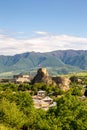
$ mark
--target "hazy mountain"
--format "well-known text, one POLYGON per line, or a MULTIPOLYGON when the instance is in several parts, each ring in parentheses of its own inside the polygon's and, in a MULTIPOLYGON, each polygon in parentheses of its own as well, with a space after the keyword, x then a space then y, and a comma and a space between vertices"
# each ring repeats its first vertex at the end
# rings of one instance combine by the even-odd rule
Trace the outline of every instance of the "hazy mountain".
POLYGON ((71 50, 57 50, 59 51, 55 51, 47 53, 41 53, 29 52, 21 54, 19 54, 12 56, 2 56, 1 54, 0 59, 0 76, 6 76, 9 72, 12 76, 12 74, 23 73, 27 73, 25 72, 30 73, 28 72, 34 73, 37 69, 38 68, 43 67, 47 67, 50 74, 56 75, 62 73, 74 72, 83 70, 87 70, 87 50, 77 50, 79 51, 71 50))
POLYGON ((55 57, 57 57, 62 60, 63 63, 70 65, 79 67, 81 69, 85 69, 83 70, 87 69, 87 50, 76 50, 78 51, 74 50, 67 50, 63 51, 55 51, 50 53, 55 57))

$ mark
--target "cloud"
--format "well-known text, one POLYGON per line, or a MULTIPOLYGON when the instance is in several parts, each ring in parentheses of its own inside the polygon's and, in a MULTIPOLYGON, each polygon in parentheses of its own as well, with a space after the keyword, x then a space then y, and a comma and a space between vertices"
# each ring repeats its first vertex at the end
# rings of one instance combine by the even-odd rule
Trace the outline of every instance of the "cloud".
POLYGON ((39 31, 34 31, 35 34, 42 35, 47 35, 48 33, 49 32, 39 31))
POLYGON ((56 35, 50 34, 49 36, 49 33, 45 32, 43 33, 39 31, 38 36, 35 36, 23 39, 24 38, 18 38, 10 36, 4 34, 0 34, 0 55, 12 55, 20 53, 33 51, 38 52, 48 52, 56 50, 64 50, 68 49, 81 50, 85 50, 87 47, 87 38, 73 36, 65 35, 56 35), (41 33, 43 34, 45 35, 41 35, 41 33), (40 37, 39 35, 40 33, 40 37))
POLYGON ((1 29, 0 30, 0 35, 3 35, 1 34, 12 37, 18 37, 16 38, 21 37, 22 37, 26 34, 22 31, 16 32, 17 31, 10 30, 3 28, 1 29))

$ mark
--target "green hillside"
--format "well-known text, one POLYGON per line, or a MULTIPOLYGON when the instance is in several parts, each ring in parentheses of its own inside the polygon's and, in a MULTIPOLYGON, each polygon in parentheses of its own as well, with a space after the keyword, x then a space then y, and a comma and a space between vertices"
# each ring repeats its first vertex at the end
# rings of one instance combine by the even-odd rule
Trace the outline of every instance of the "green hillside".
POLYGON ((48 69, 49 73, 53 75, 64 74, 70 73, 73 72, 78 72, 82 71, 87 70, 87 51, 79 50, 78 51, 72 50, 66 50, 62 51, 58 50, 60 51, 55 51, 47 53, 43 53, 29 52, 21 54, 17 54, 13 56, 0 56, 0 77, 2 77, 7 76, 8 72, 10 75, 8 76, 20 73, 28 73, 35 74, 38 68, 43 67, 49 68, 48 69), (5 74, 6 72, 6 76, 5 74))

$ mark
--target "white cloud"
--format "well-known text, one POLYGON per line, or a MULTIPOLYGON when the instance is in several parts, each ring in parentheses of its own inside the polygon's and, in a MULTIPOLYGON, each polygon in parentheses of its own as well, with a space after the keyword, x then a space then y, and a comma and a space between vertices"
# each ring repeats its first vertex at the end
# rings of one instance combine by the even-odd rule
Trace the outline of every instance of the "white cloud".
POLYGON ((49 33, 42 31, 34 31, 35 34, 42 35, 47 35, 49 33))
POLYGON ((20 39, 19 39, 12 37, 2 34, 0 34, 0 56, 1 54, 6 55, 12 55, 20 53, 33 51, 38 52, 47 52, 57 50, 73 49, 78 50, 86 50, 87 48, 87 38, 73 36, 65 35, 54 35, 50 34, 50 35, 46 32, 43 33, 39 31, 40 37, 39 35, 31 38, 23 39, 24 38, 20 39), (43 34, 45 35, 41 35, 41 33, 43 34))

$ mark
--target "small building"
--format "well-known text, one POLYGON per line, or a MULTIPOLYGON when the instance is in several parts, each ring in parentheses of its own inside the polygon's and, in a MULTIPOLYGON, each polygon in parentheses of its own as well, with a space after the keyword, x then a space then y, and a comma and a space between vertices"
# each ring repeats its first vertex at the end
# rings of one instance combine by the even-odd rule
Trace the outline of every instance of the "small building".
POLYGON ((13 82, 18 83, 29 83, 30 81, 30 76, 28 75, 18 74, 20 75, 14 75, 13 78, 13 82))
POLYGON ((46 92, 42 90, 41 90, 37 92, 37 96, 45 97, 46 92))
POLYGON ((43 101, 48 103, 51 104, 53 103, 53 99, 48 96, 46 96, 43 100, 43 101))
POLYGON ((34 103, 35 108, 41 108, 45 110, 48 110, 50 108, 48 107, 52 107, 56 106, 56 102, 52 101, 54 100, 48 96, 45 96, 45 94, 46 92, 42 90, 41 90, 37 92, 37 95, 32 96, 34 103))

